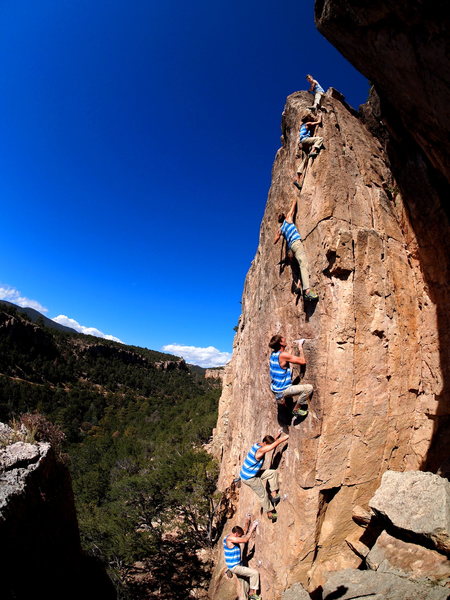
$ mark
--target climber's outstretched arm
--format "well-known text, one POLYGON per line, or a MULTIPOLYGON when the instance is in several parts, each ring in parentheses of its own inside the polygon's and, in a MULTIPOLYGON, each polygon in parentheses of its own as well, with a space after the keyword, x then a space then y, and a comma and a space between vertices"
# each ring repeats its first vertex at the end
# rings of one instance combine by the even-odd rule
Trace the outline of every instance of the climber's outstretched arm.
POLYGON ((300 356, 298 356, 292 355, 286 352, 284 352, 280 353, 279 358, 280 365, 282 366, 286 363, 305 365, 307 361, 302 350, 300 352, 300 356))
POLYGON ((245 535, 242 536, 228 535, 226 540, 232 543, 237 544, 247 543, 249 540, 254 530, 258 524, 256 520, 250 527, 248 531, 245 535))
POLYGON ((285 219, 287 223, 293 223, 297 206, 297 199, 295 198, 286 216, 286 219, 285 219))
POLYGON ((281 236, 281 231, 278 231, 276 235, 275 234, 274 243, 275 245, 279 240, 281 236))
POLYGON ((310 121, 306 123, 308 127, 308 129, 310 129, 316 126, 316 125, 320 125, 322 122, 322 115, 320 115, 319 119, 315 121, 310 121))
POLYGON ((261 456, 269 452, 285 441, 289 438, 289 434, 283 434, 282 436, 277 439, 271 444, 265 445, 259 448, 255 455, 257 459, 261 458, 261 456))

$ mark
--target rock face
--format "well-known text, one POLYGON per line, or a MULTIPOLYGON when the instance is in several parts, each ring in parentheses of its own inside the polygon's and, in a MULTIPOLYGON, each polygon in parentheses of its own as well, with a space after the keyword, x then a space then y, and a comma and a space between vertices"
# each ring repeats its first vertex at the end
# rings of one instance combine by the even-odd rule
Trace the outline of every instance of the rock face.
MULTIPOLYGON (((274 434, 286 417, 279 414, 269 387, 269 338, 279 332, 289 339, 308 338, 304 348, 308 362, 303 381, 315 387, 308 418, 291 428, 287 449, 277 453, 282 496, 276 525, 262 516, 250 565, 260 570, 262 595, 276 600, 292 584, 299 581, 309 592, 323 584, 329 571, 359 567, 361 560, 345 540, 355 541, 362 532, 351 518, 353 506, 366 507, 386 470, 439 469, 448 439, 449 312, 449 225, 442 203, 442 177, 436 173, 414 141, 398 145, 392 156, 405 159, 403 172, 395 179, 383 140, 376 138, 336 92, 330 89, 324 101, 323 127, 316 133, 325 139, 326 148, 308 168, 301 195, 292 184, 298 163, 296 156, 299 124, 311 99, 305 91, 289 96, 283 116, 283 146, 277 154, 257 252, 245 282, 240 320, 231 363, 226 368, 214 447, 221 464, 219 487, 224 490, 235 476, 249 447, 267 433, 274 434), (297 223, 308 256, 312 283, 320 297, 317 305, 305 304, 292 290, 295 266, 284 262, 285 250, 273 245, 278 213, 286 212, 294 198, 298 199, 297 223)), ((247 511, 259 516, 259 505, 253 492, 242 485, 236 516, 225 528, 226 534, 234 524, 243 523, 247 511)), ((234 584, 222 577, 223 559, 219 550, 217 568, 209 590, 213 600, 234 598, 234 584)), ((287 349, 296 352, 292 342, 287 349)))
POLYGON ((414 472, 406 473, 398 473, 390 471, 383 474, 381 485, 369 504, 375 513, 384 517, 397 529, 407 533, 410 532, 423 539, 431 542, 438 550, 450 554, 450 484, 447 480, 431 473, 414 472))
MULTIPOLYGON (((431 443, 423 465, 424 469, 447 476, 450 471, 449 461, 443 465, 442 461, 450 455, 448 407, 450 367, 450 332, 448 260, 441 257, 449 254, 447 235, 450 210, 450 113, 448 106, 450 99, 450 39, 448 35, 450 19, 447 3, 441 0, 433 4, 433 9, 424 1, 400 0, 394 3, 383 0, 368 6, 355 0, 317 0, 315 4, 316 25, 321 33, 341 51, 343 55, 373 83, 376 91, 364 114, 369 117, 369 127, 380 136, 383 123, 387 128, 389 135, 384 134, 386 152, 396 184, 396 190, 400 192, 417 241, 410 250, 417 258, 426 283, 430 301, 435 305, 435 319, 429 323, 428 330, 438 332, 438 369, 429 364, 430 373, 439 378, 441 389, 437 397, 439 418, 434 420, 431 443)), ((428 344, 424 338, 421 348, 428 344)))
POLYGON ((81 551, 78 528, 69 473, 65 466, 57 462, 48 443, 29 443, 22 441, 8 442, 14 438, 14 432, 1 423, 0 430, 0 559, 1 594, 2 600, 27 600, 31 598, 89 598, 100 597, 110 600, 116 597, 113 587, 103 571, 84 557, 81 551))

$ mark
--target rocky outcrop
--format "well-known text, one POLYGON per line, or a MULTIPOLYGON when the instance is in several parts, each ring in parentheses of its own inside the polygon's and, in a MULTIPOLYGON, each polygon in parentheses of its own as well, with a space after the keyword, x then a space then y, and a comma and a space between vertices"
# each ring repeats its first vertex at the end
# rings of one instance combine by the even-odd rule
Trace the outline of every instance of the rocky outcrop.
POLYGON ((31 598, 89 598, 100 597, 113 600, 116 596, 113 587, 103 570, 82 555, 70 478, 67 468, 56 460, 49 443, 28 443, 25 434, 18 433, 1 424, 0 433, 0 569, 2 592, 2 600, 27 600, 31 598))
POLYGON ((395 130, 400 125, 423 151, 429 161, 450 183, 450 114, 448 110, 448 102, 450 89, 449 42, 450 17, 447 3, 443 0, 434 3, 431 11, 428 2, 421 1, 399 0, 394 3, 384 0, 368 4, 352 0, 317 0, 315 4, 315 16, 318 29, 351 63, 373 83, 380 97, 383 120, 395 130))
POLYGON ((184 359, 172 360, 162 360, 158 361, 150 360, 147 357, 125 347, 121 347, 117 344, 107 345, 100 343, 87 343, 83 341, 79 346, 82 348, 82 353, 87 355, 95 359, 100 357, 108 360, 115 359, 126 365, 141 365, 151 369, 153 368, 160 371, 169 371, 178 370, 189 371, 184 359))
MULTIPOLYGON (((406 152, 407 162, 400 182, 392 175, 392 164, 385 150, 385 140, 373 135, 336 92, 330 89, 324 102, 323 125, 319 133, 325 140, 326 150, 308 167, 301 195, 292 184, 297 166, 297 135, 301 117, 308 111, 309 95, 301 92, 288 97, 283 119, 283 146, 278 152, 273 169, 272 184, 261 228, 258 250, 246 279, 232 361, 226 370, 216 433, 215 453, 223 461, 218 485, 223 490, 235 475, 250 445, 267 433, 275 433, 285 416, 278 414, 269 386, 267 344, 272 334, 281 333, 291 341, 304 336, 308 363, 303 382, 313 384, 315 390, 308 419, 290 429, 289 446, 274 459, 279 468, 283 496, 276 525, 261 521, 252 565, 258 567, 262 576, 262 594, 276 599, 293 582, 301 582, 310 592, 324 583, 327 572, 360 565, 361 559, 348 544, 361 536, 351 514, 354 505, 366 506, 386 470, 428 469, 436 471, 441 466, 448 422, 448 340, 450 332, 448 309, 449 242, 448 221, 441 205, 441 180, 415 145, 406 152), (297 195, 298 201, 297 223, 309 258, 312 281, 320 296, 317 306, 305 304, 293 291, 294 265, 285 260, 285 251, 273 245, 278 213, 286 210, 297 195)), ((230 526, 243 520, 246 512, 260 513, 258 503, 250 489, 241 489, 237 514, 230 526)), ((219 552, 218 569, 211 586, 211 598, 224 600, 234 593, 219 575, 222 565, 219 552)))
MULTIPOLYGON (((385 471, 423 470, 448 476, 450 472, 449 400, 450 360, 450 254, 448 208, 450 174, 448 12, 442 2, 430 9, 424 2, 375 3, 372 7, 353 0, 316 0, 317 27, 374 83, 375 90, 360 117, 346 106, 339 94, 330 89, 324 102, 323 126, 318 133, 325 138, 326 150, 308 167, 301 196, 292 185, 296 169, 297 132, 310 98, 304 92, 289 96, 283 116, 283 147, 278 151, 272 174, 272 183, 260 233, 260 243, 245 283, 240 320, 231 363, 226 369, 216 437, 216 455, 223 458, 219 484, 223 489, 237 471, 248 447, 266 433, 274 433, 284 416, 278 414, 269 389, 267 341, 273 333, 283 333, 290 341, 304 336, 308 364, 303 379, 315 389, 308 418, 291 428, 287 450, 277 453, 283 498, 276 525, 263 520, 256 537, 256 551, 250 564, 261 570, 263 595, 276 599, 295 581, 312 591, 320 588, 331 571, 359 567, 375 541, 367 506, 385 471), (320 296, 317 306, 304 305, 294 291, 295 268, 272 242, 279 212, 286 211, 296 194, 298 198, 297 222, 309 259, 312 281, 320 296), (355 507, 366 529, 365 536, 351 516, 355 507)), ((260 512, 251 490, 242 488, 233 523, 243 522, 246 511, 260 512)), ((211 586, 211 598, 225 600, 233 595, 218 575, 222 564, 219 556, 218 569, 211 586)), ((367 578, 396 577, 391 573, 368 573, 367 578)))
POLYGON ((225 367, 217 367, 215 368, 207 368, 205 371, 205 378, 210 379, 217 379, 221 381, 223 381, 224 376, 225 372, 225 367))
POLYGON ((161 371, 168 371, 179 370, 187 372, 190 371, 183 358, 178 360, 174 360, 158 361, 153 363, 153 367, 161 371))

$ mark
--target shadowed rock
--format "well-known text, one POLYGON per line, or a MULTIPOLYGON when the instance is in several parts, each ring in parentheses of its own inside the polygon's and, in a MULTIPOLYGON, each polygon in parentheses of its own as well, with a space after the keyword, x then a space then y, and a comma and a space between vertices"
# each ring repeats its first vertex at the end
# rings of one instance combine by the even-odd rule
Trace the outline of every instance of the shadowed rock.
MULTIPOLYGON (((55 459, 49 443, 31 443, 17 441, 0 449, 0 572, 2 600, 26 600, 36 598, 77 600, 82 597, 88 600, 101 597, 106 600, 115 600, 115 591, 103 568, 83 555, 81 549, 70 476, 66 467, 55 459)), ((21 435, 1 423, 0 434, 2 440, 14 439, 21 435)))

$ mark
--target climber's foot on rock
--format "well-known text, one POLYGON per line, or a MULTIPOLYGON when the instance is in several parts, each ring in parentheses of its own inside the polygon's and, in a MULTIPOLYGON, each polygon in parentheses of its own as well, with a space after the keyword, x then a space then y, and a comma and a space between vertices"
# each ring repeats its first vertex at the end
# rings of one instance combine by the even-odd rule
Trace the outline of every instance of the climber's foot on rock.
POLYGON ((304 295, 304 299, 309 301, 313 301, 318 300, 319 297, 317 292, 313 289, 311 288, 307 290, 305 290, 304 295))

